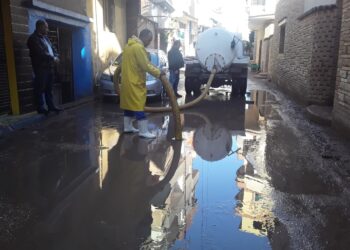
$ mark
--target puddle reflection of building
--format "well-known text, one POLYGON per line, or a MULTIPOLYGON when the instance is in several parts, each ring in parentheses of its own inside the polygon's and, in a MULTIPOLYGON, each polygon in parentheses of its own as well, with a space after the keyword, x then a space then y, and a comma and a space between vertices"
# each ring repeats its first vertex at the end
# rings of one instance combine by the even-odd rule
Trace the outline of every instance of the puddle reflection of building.
POLYGON ((273 230, 274 224, 274 219, 272 211, 272 202, 268 185, 268 176, 265 167, 266 132, 263 127, 266 120, 266 116, 271 111, 270 107, 266 103, 267 92, 254 91, 251 96, 251 100, 254 101, 254 105, 247 105, 245 112, 245 136, 241 135, 237 137, 237 144, 240 149, 237 155, 244 163, 237 171, 236 183, 240 191, 235 197, 237 202, 235 210, 236 214, 242 217, 240 227, 241 231, 253 234, 259 236, 267 236, 269 230, 273 230), (249 159, 253 160, 254 165, 248 160, 249 159))
MULTIPOLYGON (((199 172, 192 169, 192 161, 194 156, 193 151, 186 143, 183 143, 181 149, 181 155, 177 169, 167 185, 153 196, 151 200, 152 221, 151 228, 151 234, 141 247, 141 249, 168 249, 178 239, 182 239, 183 238, 188 227, 190 226, 192 218, 196 210, 195 187, 199 178, 199 172)), ((154 164, 152 165, 153 174, 159 173, 160 164, 155 164, 158 162, 162 162, 158 159, 161 154, 151 154, 150 156, 154 164), (154 169, 158 169, 158 171, 154 171, 154 169)), ((162 176, 168 174, 164 172, 160 175, 162 176)))
POLYGON ((267 181, 262 178, 256 174, 254 169, 252 165, 245 161, 245 163, 237 172, 236 183, 240 191, 235 197, 237 202, 235 211, 237 215, 241 216, 242 220, 240 226, 240 230, 249 233, 254 234, 258 236, 267 236, 267 231, 273 229, 272 201, 268 199, 270 199, 267 187, 267 181))
MULTIPOLYGON (((141 169, 146 167, 146 185, 138 184, 140 196, 135 194, 134 198, 142 196, 144 203, 140 200, 127 205, 119 205, 128 211, 130 206, 144 206, 141 210, 128 219, 128 226, 124 226, 125 233, 132 234, 143 227, 143 233, 138 239, 134 238, 131 241, 130 236, 123 233, 122 237, 129 247, 138 245, 143 249, 163 249, 172 245, 175 240, 181 238, 185 233, 186 228, 190 223, 192 216, 195 211, 196 201, 194 194, 195 185, 198 181, 199 172, 192 170, 192 163, 193 153, 183 144, 176 147, 168 139, 169 116, 162 119, 162 129, 157 130, 157 138, 152 141, 139 139, 134 136, 121 137, 119 140, 124 140, 118 151, 121 157, 118 162, 120 167, 127 166, 129 171, 131 167, 131 162, 135 162, 136 155, 141 156, 143 162, 140 166, 141 169), (133 221, 138 217, 143 226, 138 226, 133 221), (174 158, 178 158, 176 166, 174 166, 174 158), (126 159, 128 164, 123 164, 126 159), (145 192, 148 188, 152 191, 145 192), (138 243, 132 243, 135 239, 138 243), (145 221, 148 216, 150 218, 145 221)), ((106 129, 101 132, 102 138, 102 147, 100 163, 100 185, 103 193, 105 189, 109 190, 111 184, 109 180, 111 173, 111 168, 115 168, 111 162, 116 162, 110 158, 116 156, 110 152, 115 150, 108 145, 114 145, 118 139, 119 135, 110 129, 106 129)), ((119 181, 120 177, 112 180, 114 184, 119 181)), ((127 223, 125 216, 120 224, 127 223)), ((133 196, 129 190, 128 195, 133 196)), ((120 194, 114 197, 120 198, 120 194)), ((125 213, 119 209, 114 212, 119 211, 125 213)), ((127 176, 122 177, 124 180, 127 176)), ((126 199, 122 199, 124 203, 126 199)))

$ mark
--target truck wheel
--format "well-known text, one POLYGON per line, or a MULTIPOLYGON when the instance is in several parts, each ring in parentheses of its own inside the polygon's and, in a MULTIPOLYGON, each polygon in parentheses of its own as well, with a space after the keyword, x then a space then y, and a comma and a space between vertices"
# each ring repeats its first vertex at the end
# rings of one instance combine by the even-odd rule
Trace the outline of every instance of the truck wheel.
POLYGON ((193 78, 186 77, 185 80, 185 90, 187 95, 191 95, 192 90, 192 86, 191 86, 193 83, 193 78))
POLYGON ((237 96, 238 96, 238 95, 240 91, 240 87, 239 83, 240 84, 239 80, 235 79, 234 78, 231 82, 231 95, 232 97, 237 96))
POLYGON ((243 96, 246 94, 247 88, 247 78, 241 78, 239 81, 239 83, 240 95, 243 96))
POLYGON ((197 96, 201 94, 201 89, 200 91, 201 83, 199 79, 194 79, 193 82, 192 86, 194 87, 192 88, 195 96, 197 96))

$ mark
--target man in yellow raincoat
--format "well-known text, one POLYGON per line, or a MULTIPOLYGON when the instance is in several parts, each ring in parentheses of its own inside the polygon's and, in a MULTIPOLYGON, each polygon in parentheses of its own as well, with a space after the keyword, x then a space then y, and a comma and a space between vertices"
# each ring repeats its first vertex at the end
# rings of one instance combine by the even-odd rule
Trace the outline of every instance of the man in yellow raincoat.
POLYGON ((164 73, 154 66, 151 63, 149 59, 145 48, 150 44, 153 38, 152 32, 146 28, 140 32, 139 38, 134 36, 128 40, 128 43, 124 49, 122 58, 121 73, 120 105, 120 108, 124 110, 124 132, 128 133, 139 132, 139 136, 150 139, 157 137, 148 131, 148 122, 144 110, 147 96, 146 81, 146 72, 159 79, 164 73), (138 122, 139 130, 133 127, 132 122, 135 117, 138 122))

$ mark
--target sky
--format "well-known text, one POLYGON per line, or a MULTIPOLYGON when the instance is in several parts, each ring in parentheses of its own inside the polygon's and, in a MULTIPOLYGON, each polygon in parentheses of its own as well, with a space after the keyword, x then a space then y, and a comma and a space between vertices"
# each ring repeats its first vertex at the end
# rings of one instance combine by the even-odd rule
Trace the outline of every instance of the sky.
MULTIPOLYGON (((234 32, 242 33, 243 38, 248 38, 249 33, 248 26, 248 17, 246 11, 246 0, 194 0, 198 2, 198 8, 196 16, 199 20, 200 24, 207 24, 209 20, 209 17, 213 17, 222 24, 222 26, 231 31, 234 32)), ((189 4, 190 0, 173 0, 173 4, 177 10, 182 11, 188 9, 189 4)))
MULTIPOLYGON (((203 16, 201 18, 207 17, 207 13, 210 13, 210 10, 214 9, 218 10, 220 14, 216 17, 221 24, 227 29, 233 32, 248 33, 248 17, 246 11, 246 0, 233 0, 229 1, 225 0, 214 0, 216 1, 208 0, 199 0, 200 4, 204 6, 205 11, 201 12, 203 16)), ((246 34, 241 34, 244 36, 246 34)))

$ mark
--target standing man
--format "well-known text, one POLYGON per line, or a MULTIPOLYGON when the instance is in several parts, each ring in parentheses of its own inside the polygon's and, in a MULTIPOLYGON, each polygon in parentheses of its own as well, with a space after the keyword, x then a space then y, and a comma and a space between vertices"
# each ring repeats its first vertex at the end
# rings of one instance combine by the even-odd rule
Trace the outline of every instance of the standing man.
POLYGON ((180 68, 184 67, 184 62, 183 57, 180 51, 181 44, 180 40, 175 40, 173 43, 172 47, 169 51, 168 54, 168 58, 170 75, 169 79, 171 83, 176 96, 177 98, 182 97, 181 95, 177 93, 178 86, 180 73, 180 68))
POLYGON ((122 58, 121 71, 120 107, 120 108, 124 110, 124 132, 128 133, 139 132, 139 136, 145 138, 154 139, 156 136, 148 131, 148 122, 144 110, 147 96, 146 81, 146 72, 158 78, 166 74, 151 64, 145 48, 150 44, 153 39, 153 35, 151 31, 147 29, 140 31, 139 38, 135 36, 129 39, 127 44, 124 49, 122 58), (135 116, 137 118, 139 130, 133 127, 132 121, 135 116))
POLYGON ((51 111, 58 113, 62 110, 55 106, 53 102, 52 88, 53 82, 53 75, 54 65, 58 63, 59 61, 58 55, 47 36, 48 32, 48 23, 44 20, 38 20, 36 23, 36 29, 34 33, 30 36, 27 42, 27 45, 29 49, 32 65, 34 75, 34 79, 33 83, 35 100, 37 111, 39 113, 47 115, 51 111), (45 108, 45 102, 47 106, 48 109, 45 108), (44 100, 44 94, 45 96, 45 101, 44 100))

